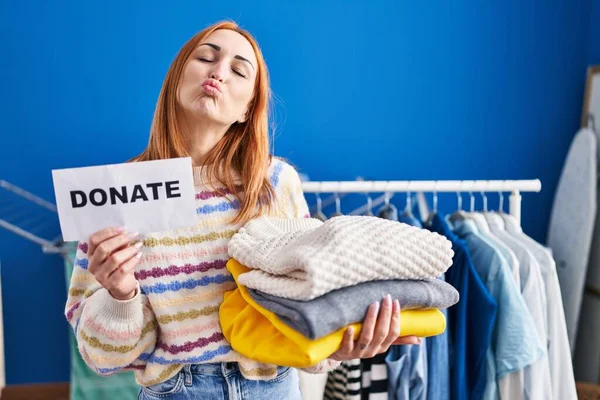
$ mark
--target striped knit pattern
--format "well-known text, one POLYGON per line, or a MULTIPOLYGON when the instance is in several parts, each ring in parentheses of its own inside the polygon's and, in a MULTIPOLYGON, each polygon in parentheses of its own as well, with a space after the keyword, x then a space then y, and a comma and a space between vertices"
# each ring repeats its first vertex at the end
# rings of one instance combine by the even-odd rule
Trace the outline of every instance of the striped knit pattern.
POLYGON ((361 359, 353 359, 351 360, 343 361, 339 367, 328 375, 324 395, 324 400, 361 400, 361 359))
POLYGON ((374 357, 361 360, 362 373, 361 378, 361 400, 388 400, 388 389, 389 383, 387 365, 385 360, 387 356, 387 352, 375 355, 374 357))
MULTIPOLYGON (((195 195, 198 222, 191 228, 146 235, 143 242, 143 255, 136 268, 135 274, 139 284, 138 295, 129 301, 118 301, 102 288, 88 270, 88 243, 79 243, 65 311, 66 317, 76 333, 79 350, 87 364, 101 375, 109 375, 125 370, 133 370, 139 385, 147 386, 159 383, 173 376, 187 363, 238 362, 243 375, 249 379, 273 379, 277 373, 276 366, 258 363, 247 359, 233 351, 221 332, 218 315, 224 292, 235 288, 234 280, 225 267, 228 257, 227 246, 230 239, 240 227, 230 223, 239 208, 239 202, 229 193, 220 194, 213 188, 207 187, 203 168, 194 168, 195 195)), ((275 188, 276 203, 271 214, 284 217, 308 216, 308 208, 302 192, 299 176, 291 166, 275 158, 269 169, 270 180, 275 188)), ((318 373, 331 369, 337 363, 326 360, 307 371, 318 373)))

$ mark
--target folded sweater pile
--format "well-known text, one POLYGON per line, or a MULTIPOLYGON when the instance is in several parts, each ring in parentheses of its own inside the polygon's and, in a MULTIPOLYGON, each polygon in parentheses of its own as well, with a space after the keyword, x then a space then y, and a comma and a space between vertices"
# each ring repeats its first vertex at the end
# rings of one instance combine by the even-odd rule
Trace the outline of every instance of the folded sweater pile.
POLYGON ((328 357, 339 348, 345 328, 355 324, 357 336, 368 306, 389 294, 401 302, 401 335, 433 336, 445 331, 445 317, 438 309, 450 307, 458 301, 458 292, 444 281, 432 279, 441 275, 451 266, 453 253, 450 242, 441 235, 401 223, 368 216, 339 216, 323 222, 312 218, 285 219, 273 217, 262 217, 249 222, 236 233, 229 242, 229 254, 232 259, 227 266, 239 288, 227 294, 220 311, 220 317, 224 335, 236 351, 260 361, 269 360, 279 365, 302 367, 316 363, 328 357), (282 346, 282 342, 287 342, 286 351, 269 351, 282 346))
POLYGON ((372 280, 399 279, 425 279, 441 276, 451 266, 453 253, 450 242, 439 234, 398 222, 367 216, 339 216, 323 222, 313 218, 288 219, 265 217, 250 221, 233 236, 228 245, 229 255, 244 265, 255 270, 240 276, 240 284, 274 295, 297 300, 311 300, 332 290, 372 280))

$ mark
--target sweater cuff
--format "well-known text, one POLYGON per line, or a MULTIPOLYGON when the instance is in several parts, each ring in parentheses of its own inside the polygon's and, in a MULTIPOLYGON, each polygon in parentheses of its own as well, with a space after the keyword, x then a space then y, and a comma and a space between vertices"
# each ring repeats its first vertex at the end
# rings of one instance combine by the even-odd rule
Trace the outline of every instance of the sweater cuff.
POLYGON ((333 370, 337 368, 341 365, 341 361, 334 360, 330 359, 327 359, 328 365, 329 363, 328 368, 329 366, 328 371, 329 371, 333 370))
POLYGON ((139 283, 138 283, 135 296, 128 300, 119 300, 114 298, 107 289, 102 288, 95 293, 88 301, 91 300, 96 303, 99 317, 105 320, 121 323, 129 323, 138 321, 143 314, 139 283), (96 297, 93 301, 92 297, 96 297))
POLYGON ((295 218, 267 217, 264 216, 250 221, 243 227, 243 231, 256 238, 267 238, 279 236, 286 233, 303 232, 314 230, 324 224, 320 220, 312 218, 295 218))
POLYGON ((326 373, 331 371, 337 368, 342 362, 330 359, 327 359, 311 367, 305 368, 302 370, 311 374, 317 374, 326 373))

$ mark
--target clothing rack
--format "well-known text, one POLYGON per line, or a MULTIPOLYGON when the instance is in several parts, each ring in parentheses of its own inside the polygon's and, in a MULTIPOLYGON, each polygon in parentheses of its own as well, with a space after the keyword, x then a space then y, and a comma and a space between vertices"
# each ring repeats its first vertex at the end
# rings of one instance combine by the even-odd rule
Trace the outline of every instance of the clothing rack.
POLYGON ((48 238, 47 228, 56 228, 49 231, 58 231, 58 214, 56 205, 41 198, 30 192, 4 180, 0 180, 0 227, 5 229, 30 241, 40 245, 44 253, 54 254, 59 253, 64 255, 66 252, 60 234, 48 238))
POLYGON ((434 204, 437 204, 437 194, 442 192, 469 193, 478 192, 482 194, 491 192, 496 193, 510 192, 509 203, 509 213, 519 221, 521 220, 521 192, 541 192, 541 182, 538 178, 532 180, 461 180, 407 181, 306 181, 301 183, 304 193, 314 193, 318 196, 322 193, 363 193, 370 197, 370 193, 382 192, 388 194, 380 197, 362 208, 354 211, 365 211, 370 207, 383 203, 390 194, 399 192, 414 193, 434 193, 434 204))

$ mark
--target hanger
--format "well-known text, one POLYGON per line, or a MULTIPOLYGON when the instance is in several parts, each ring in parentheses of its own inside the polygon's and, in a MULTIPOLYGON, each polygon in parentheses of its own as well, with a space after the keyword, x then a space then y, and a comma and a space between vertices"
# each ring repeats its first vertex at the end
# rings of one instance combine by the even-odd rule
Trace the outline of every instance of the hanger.
POLYGON ((322 200, 319 192, 315 192, 315 194, 317 202, 317 210, 312 217, 322 221, 324 221, 323 222, 327 220, 327 216, 323 213, 322 208, 322 200))
POLYGON ((438 183, 439 182, 435 181, 433 195, 433 207, 432 212, 430 212, 425 222, 424 223, 425 226, 431 226, 434 217, 437 213, 438 204, 438 200, 437 189, 438 183))
POLYGON ((475 206, 474 208, 475 202, 475 198, 472 191, 469 191, 470 199, 470 211, 471 213, 475 212, 475 206))
POLYGON ((367 216, 374 216, 372 209, 373 200, 372 199, 369 193, 365 193, 365 194, 367 198, 367 209, 364 215, 367 216))
POLYGON ((500 230, 505 230, 505 223, 503 218, 502 218, 504 198, 503 193, 499 190, 499 207, 497 212, 490 211, 483 214, 487 221, 490 226, 496 226, 500 230))
MULTIPOLYGON (((336 202, 336 195, 340 199, 345 197, 349 195, 349 193, 343 193, 339 192, 341 193, 335 193, 327 197, 322 199, 322 208, 324 208, 336 202)), ((314 204, 310 209, 311 214, 316 212, 317 207, 314 204)), ((357 176, 354 181, 363 181, 365 180, 362 176, 357 176)), ((374 204, 381 204, 376 201, 378 200, 374 200, 374 204)))
MULTIPOLYGON (((483 212, 481 213, 476 212, 472 211, 469 213, 469 217, 474 221, 479 231, 487 235, 490 233, 490 229, 484 214, 488 212, 487 201, 487 197, 482 189, 480 193, 482 197, 483 207, 483 212)), ((474 202, 474 200, 471 201, 474 202)))
MULTIPOLYGON (((380 209, 378 213, 378 217, 389 220, 393 220, 398 221, 398 211, 396 207, 392 203, 391 205, 390 201, 393 194, 386 189, 384 200, 384 206, 380 209)), ((388 186, 389 188, 389 181, 388 186)))
MULTIPOLYGON (((457 196, 457 210, 452 214, 448 218, 449 221, 453 223, 460 221, 464 221, 470 218, 469 217, 468 213, 462 210, 462 195, 459 187, 459 191, 456 192, 457 196)), ((474 198, 473 193, 469 190, 470 198, 470 207, 472 213, 474 210, 474 198)), ((461 186, 464 184, 461 180, 461 186)))
POLYGON ((488 212, 488 207, 487 196, 486 196, 484 191, 480 191, 480 193, 482 197, 483 208, 484 212, 488 212))
POLYGON ((339 191, 341 187, 341 182, 339 182, 338 185, 338 192, 334 192, 335 208, 335 212, 329 217, 332 218, 339 216, 342 216, 343 214, 341 211, 341 201, 339 193, 339 191))
MULTIPOLYGON (((330 205, 335 203, 336 201, 336 194, 335 194, 330 195, 330 196, 322 198, 322 209, 323 209, 330 205)), ((310 212, 311 214, 316 212, 317 208, 316 204, 315 204, 310 207, 310 212)), ((337 193, 337 195, 340 199, 345 197, 349 195, 349 193, 337 193)))
POLYGON ((500 214, 504 213, 504 196, 501 190, 498 192, 499 196, 499 205, 498 214, 500 214))
POLYGON ((406 194, 406 202, 404 210, 403 215, 409 218, 414 218, 414 216, 412 213, 412 197, 410 189, 410 182, 409 184, 409 188, 406 194))

